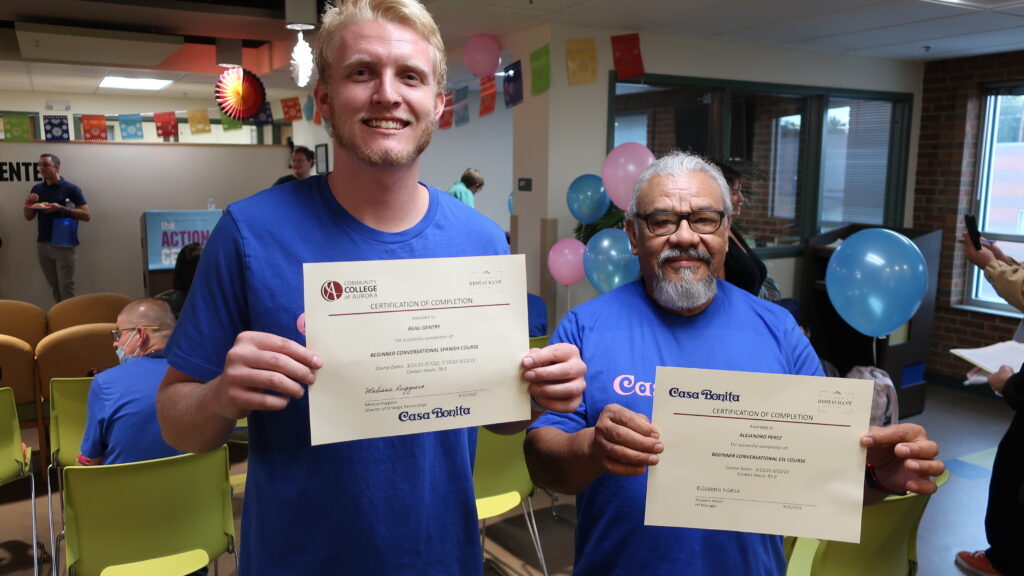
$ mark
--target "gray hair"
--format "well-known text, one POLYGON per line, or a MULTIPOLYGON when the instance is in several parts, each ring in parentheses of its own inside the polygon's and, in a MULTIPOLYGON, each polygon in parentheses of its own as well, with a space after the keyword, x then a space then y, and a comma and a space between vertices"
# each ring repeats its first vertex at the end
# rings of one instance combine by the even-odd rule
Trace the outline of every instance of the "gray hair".
POLYGON ((624 215, 627 220, 635 219, 638 213, 637 201, 640 190, 645 186, 648 181, 656 177, 664 177, 682 175, 701 171, 711 177, 721 192, 723 207, 727 217, 732 215, 731 191, 721 171, 717 166, 701 156, 679 151, 674 151, 656 160, 643 171, 637 180, 633 188, 632 199, 624 215))

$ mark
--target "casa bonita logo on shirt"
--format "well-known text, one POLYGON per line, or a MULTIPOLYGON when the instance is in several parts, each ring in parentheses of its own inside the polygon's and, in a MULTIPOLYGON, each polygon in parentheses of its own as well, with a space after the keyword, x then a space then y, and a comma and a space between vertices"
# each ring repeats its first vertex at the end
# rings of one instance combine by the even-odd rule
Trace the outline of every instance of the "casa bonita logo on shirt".
POLYGON ((340 300, 375 299, 379 297, 377 284, 375 280, 360 280, 344 281, 328 280, 322 284, 320 291, 322 297, 325 301, 332 302, 340 300))

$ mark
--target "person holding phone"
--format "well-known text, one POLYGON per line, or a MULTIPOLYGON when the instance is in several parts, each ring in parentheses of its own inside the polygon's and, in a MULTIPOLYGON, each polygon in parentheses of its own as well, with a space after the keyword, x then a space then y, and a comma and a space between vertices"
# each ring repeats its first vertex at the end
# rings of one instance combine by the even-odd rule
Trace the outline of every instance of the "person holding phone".
MULTIPOLYGON (((1024 485, 1024 460, 1020 456, 1020 446, 1024 439, 1024 422, 1018 421, 1016 414, 998 447, 991 476, 985 520, 986 537, 990 547, 985 550, 957 552, 955 563, 972 574, 984 576, 997 576, 1024 573, 1024 558, 1016 550, 1016 546, 1024 537, 1024 527, 1019 520, 1024 513, 1024 506, 1020 499, 1024 485)), ((1024 265, 1007 255, 993 242, 980 238, 981 249, 976 249, 969 232, 965 230, 962 237, 966 258, 983 271, 985 276, 999 295, 1018 310, 1024 311, 1024 265)), ((988 383, 993 391, 1001 395, 1016 413, 1022 402, 1018 386, 1024 391, 1024 376, 1004 365, 999 371, 988 375, 988 383)), ((1014 340, 1024 341, 1024 322, 1014 335, 1014 340)))
MULTIPOLYGON (((1024 265, 1006 254, 993 242, 983 238, 980 239, 981 248, 976 250, 966 229, 961 238, 966 258, 983 271, 985 277, 991 284, 999 296, 1006 300, 1009 304, 1020 311, 1024 311, 1024 265)), ((1018 335, 1022 330, 1018 329, 1018 335)))

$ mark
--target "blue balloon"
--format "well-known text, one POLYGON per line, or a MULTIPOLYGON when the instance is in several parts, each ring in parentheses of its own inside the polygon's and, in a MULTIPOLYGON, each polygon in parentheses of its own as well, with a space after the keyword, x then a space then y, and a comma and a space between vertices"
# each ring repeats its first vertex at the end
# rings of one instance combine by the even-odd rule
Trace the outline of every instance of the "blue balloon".
POLYGON ((514 214, 514 192, 510 192, 507 201, 508 210, 510 214, 514 214))
POLYGON ((583 224, 589 224, 595 222, 605 214, 611 202, 605 191, 600 177, 593 174, 584 174, 573 180, 568 189, 567 198, 568 207, 573 217, 583 224))
POLYGON ((602 294, 627 283, 637 279, 640 271, 639 262, 636 256, 632 254, 628 236, 622 229, 608 228, 596 233, 587 243, 584 253, 584 268, 587 278, 597 291, 602 294))
POLYGON ((828 295, 836 311, 848 324, 865 335, 879 337, 889 335, 909 320, 920 306, 927 288, 927 269, 925 259, 916 245, 902 234, 882 228, 870 228, 858 232, 846 238, 830 258, 826 273, 826 286, 828 295))

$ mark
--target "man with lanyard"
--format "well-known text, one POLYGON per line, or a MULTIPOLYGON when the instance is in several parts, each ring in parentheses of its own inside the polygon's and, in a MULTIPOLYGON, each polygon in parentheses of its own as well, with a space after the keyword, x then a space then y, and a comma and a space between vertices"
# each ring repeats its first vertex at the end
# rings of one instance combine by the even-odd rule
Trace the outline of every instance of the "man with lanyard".
MULTIPOLYGON (((472 479, 477 429, 466 428, 311 446, 308 386, 316 384, 322 358, 304 344, 303 266, 304 262, 377 261, 508 254, 504 232, 492 221, 437 188, 418 182, 419 158, 428 145, 443 108, 446 71, 445 52, 436 23, 424 7, 414 0, 350 0, 324 13, 315 51, 318 81, 314 94, 324 123, 333 138, 333 172, 270 188, 229 205, 208 241, 179 323, 166 351, 170 367, 158 395, 158 415, 165 438, 177 448, 194 452, 214 450, 226 441, 238 418, 248 417, 250 445, 242 528, 246 551, 241 556, 240 574, 385 574, 399 576, 480 574, 483 562, 472 479)), ((574 346, 564 345, 531 350, 521 362, 523 385, 541 409, 573 410, 579 402, 585 369, 574 346)), ((502 424, 500 432, 522 430, 527 422, 502 424)), ((322 385, 364 386, 356 380, 322 385)))
POLYGON ((54 226, 58 219, 69 218, 74 220, 89 221, 91 217, 87 203, 80 188, 60 176, 60 158, 47 152, 39 157, 39 169, 44 181, 34 186, 26 198, 23 212, 26 220, 37 219, 37 248, 39 262, 56 302, 73 297, 75 293, 75 273, 77 237, 77 225, 71 226, 68 237, 54 239, 54 226))
POLYGON ((117 317, 116 329, 112 331, 113 345, 121 365, 98 373, 91 384, 88 400, 88 412, 79 461, 86 465, 126 463, 172 456, 182 453, 169 446, 162 438, 156 416, 156 394, 167 367, 167 362, 164 357, 164 348, 174 329, 175 319, 168 305, 160 299, 145 298, 130 302, 117 317))

